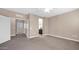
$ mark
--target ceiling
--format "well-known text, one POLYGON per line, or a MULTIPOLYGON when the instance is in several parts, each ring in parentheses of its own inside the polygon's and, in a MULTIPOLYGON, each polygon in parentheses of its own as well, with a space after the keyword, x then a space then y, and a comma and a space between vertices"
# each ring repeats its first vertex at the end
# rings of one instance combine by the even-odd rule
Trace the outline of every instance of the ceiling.
POLYGON ((44 9, 46 8, 6 8, 4 9, 8 10, 21 13, 24 14, 31 14, 36 15, 42 17, 49 17, 58 15, 72 11, 78 9, 76 8, 53 8, 52 11, 51 9, 49 13, 45 12, 44 9))

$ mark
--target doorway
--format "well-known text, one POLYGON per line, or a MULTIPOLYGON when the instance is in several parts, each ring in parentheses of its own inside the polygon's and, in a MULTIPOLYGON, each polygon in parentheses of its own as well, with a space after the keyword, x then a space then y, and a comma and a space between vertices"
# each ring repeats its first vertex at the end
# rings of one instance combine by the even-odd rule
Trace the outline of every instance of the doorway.
POLYGON ((19 37, 25 37, 26 36, 25 31, 25 24, 24 20, 22 20, 16 19, 16 36, 19 37))
POLYGON ((16 32, 17 34, 21 34, 24 33, 24 21, 22 20, 18 20, 17 18, 16 23, 16 28, 17 28, 16 32))
POLYGON ((42 35, 43 33, 43 20, 44 19, 40 18, 38 20, 39 25, 38 23, 39 27, 39 34, 42 35))

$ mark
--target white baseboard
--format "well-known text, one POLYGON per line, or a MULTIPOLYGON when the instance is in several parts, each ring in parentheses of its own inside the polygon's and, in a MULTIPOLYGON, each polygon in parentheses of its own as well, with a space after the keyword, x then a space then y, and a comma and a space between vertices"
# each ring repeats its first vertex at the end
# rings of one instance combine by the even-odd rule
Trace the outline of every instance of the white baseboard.
POLYGON ((66 37, 54 35, 49 34, 45 34, 43 35, 47 35, 55 37, 61 38, 74 41, 79 42, 79 40, 66 37))
POLYGON ((29 39, 38 37, 40 36, 32 36, 30 37, 29 38, 29 39))

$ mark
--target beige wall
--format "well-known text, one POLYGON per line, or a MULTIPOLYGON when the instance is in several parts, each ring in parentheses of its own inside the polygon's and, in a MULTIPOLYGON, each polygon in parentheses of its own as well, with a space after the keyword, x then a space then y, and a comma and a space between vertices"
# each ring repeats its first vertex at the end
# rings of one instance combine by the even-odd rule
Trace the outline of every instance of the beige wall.
POLYGON ((15 36, 16 34, 16 18, 11 18, 11 28, 10 26, 11 30, 11 36, 15 36))
POLYGON ((51 17, 48 21, 48 34, 58 36, 69 38, 74 39, 79 39, 79 10, 78 10, 71 12, 67 13, 57 16, 51 17))
POLYGON ((48 32, 48 18, 43 18, 43 34, 47 34, 48 32))
POLYGON ((24 24, 27 24, 25 25, 24 26, 24 32, 26 35, 27 37, 28 33, 28 15, 25 16, 24 24))
POLYGON ((33 37, 38 36, 38 19, 40 18, 34 15, 30 15, 29 18, 30 25, 29 23, 30 27, 29 25, 30 29, 30 37, 33 37))

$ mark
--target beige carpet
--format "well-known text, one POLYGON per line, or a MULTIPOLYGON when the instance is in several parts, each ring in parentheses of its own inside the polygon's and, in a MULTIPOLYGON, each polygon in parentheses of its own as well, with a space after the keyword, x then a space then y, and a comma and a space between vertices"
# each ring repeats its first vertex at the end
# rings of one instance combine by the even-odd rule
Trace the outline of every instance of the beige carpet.
POLYGON ((12 39, 11 40, 6 42, 2 44, 0 44, 0 50, 78 50, 79 48, 79 43, 77 42, 72 41, 64 39, 56 38, 57 37, 46 36, 35 38, 29 39, 29 40, 24 36, 18 36, 16 37, 12 37, 12 39))

